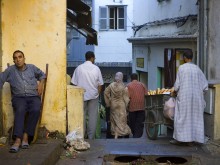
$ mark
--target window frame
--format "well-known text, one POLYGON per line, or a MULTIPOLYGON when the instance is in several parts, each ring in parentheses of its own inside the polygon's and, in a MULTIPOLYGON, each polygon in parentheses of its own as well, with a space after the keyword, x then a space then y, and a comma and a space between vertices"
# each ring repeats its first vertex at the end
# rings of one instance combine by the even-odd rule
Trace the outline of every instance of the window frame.
POLYGON ((99 31, 126 31, 127 29, 127 6, 125 5, 110 5, 106 6, 100 6, 99 9, 99 31), (119 13, 120 9, 123 9, 123 17, 119 17, 119 13), (123 28, 120 28, 120 24, 119 24, 122 19, 123 21, 123 28), (111 9, 113 9, 113 17, 111 17, 111 13, 110 15, 111 9), (109 26, 113 23, 113 26, 111 27, 109 26), (107 17, 103 17, 104 14, 107 17), (113 22, 111 23, 110 24, 111 20, 113 22), (107 28, 102 28, 105 27, 107 28), (103 13, 104 12, 106 13, 103 13))

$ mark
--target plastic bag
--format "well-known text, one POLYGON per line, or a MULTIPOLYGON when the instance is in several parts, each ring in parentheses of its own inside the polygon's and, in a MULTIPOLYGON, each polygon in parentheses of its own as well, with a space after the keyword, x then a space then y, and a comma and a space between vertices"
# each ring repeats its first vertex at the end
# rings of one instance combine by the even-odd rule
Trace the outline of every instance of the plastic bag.
POLYGON ((163 112, 164 116, 169 119, 174 120, 175 106, 175 98, 171 97, 166 101, 165 102, 163 112))
POLYGON ((84 139, 83 138, 79 131, 79 127, 77 130, 74 130, 68 133, 68 135, 66 137, 66 142, 69 142, 80 139, 84 139))

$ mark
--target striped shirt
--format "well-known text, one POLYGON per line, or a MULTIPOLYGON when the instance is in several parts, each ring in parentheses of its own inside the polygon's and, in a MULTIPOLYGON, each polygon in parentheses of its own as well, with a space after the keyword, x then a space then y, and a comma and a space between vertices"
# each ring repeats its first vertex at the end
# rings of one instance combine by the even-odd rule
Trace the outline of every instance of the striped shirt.
POLYGON ((144 110, 145 104, 145 95, 147 95, 147 90, 146 86, 142 83, 137 81, 138 80, 134 80, 127 85, 129 94, 130 101, 129 106, 129 111, 132 112, 142 110, 144 110))
POLYGON ((24 64, 26 65, 24 70, 21 71, 17 69, 18 68, 14 65, 8 67, 4 72, 0 73, 0 88, 2 88, 3 84, 6 82, 10 83, 11 91, 13 96, 38 96, 38 90, 37 92, 38 86, 38 82, 36 82, 46 78, 46 75, 38 68, 34 65, 30 64, 24 64))

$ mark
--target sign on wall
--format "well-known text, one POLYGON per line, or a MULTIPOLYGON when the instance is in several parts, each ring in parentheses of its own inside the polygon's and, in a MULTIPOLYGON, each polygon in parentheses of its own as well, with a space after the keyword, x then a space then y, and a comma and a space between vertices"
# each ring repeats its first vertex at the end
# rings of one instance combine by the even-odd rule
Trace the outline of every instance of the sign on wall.
POLYGON ((136 58, 136 67, 143 68, 144 68, 144 58, 136 58))

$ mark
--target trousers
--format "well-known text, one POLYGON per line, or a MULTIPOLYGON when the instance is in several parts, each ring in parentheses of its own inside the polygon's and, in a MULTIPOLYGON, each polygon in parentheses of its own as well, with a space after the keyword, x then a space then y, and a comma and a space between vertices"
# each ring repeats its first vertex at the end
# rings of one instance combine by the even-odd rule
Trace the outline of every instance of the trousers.
POLYGON ((145 117, 145 112, 144 110, 140 110, 140 111, 129 112, 129 123, 128 121, 129 126, 131 129, 133 136, 133 138, 140 138, 142 136, 143 132, 145 117))
POLYGON ((28 134, 30 136, 34 136, 36 125, 39 119, 41 105, 41 101, 39 96, 32 96, 18 97, 14 96, 12 99, 12 104, 14 112, 14 127, 13 136, 18 137, 22 139, 23 135, 24 132, 28 134), (27 120, 25 124, 25 117, 27 113, 27 120))
POLYGON ((84 102, 84 130, 86 130, 87 135, 89 139, 93 139, 95 135, 97 123, 98 115, 98 102, 99 98, 95 98, 97 99, 93 99, 85 101, 84 102), (88 120, 87 125, 86 122, 86 117, 88 120))

